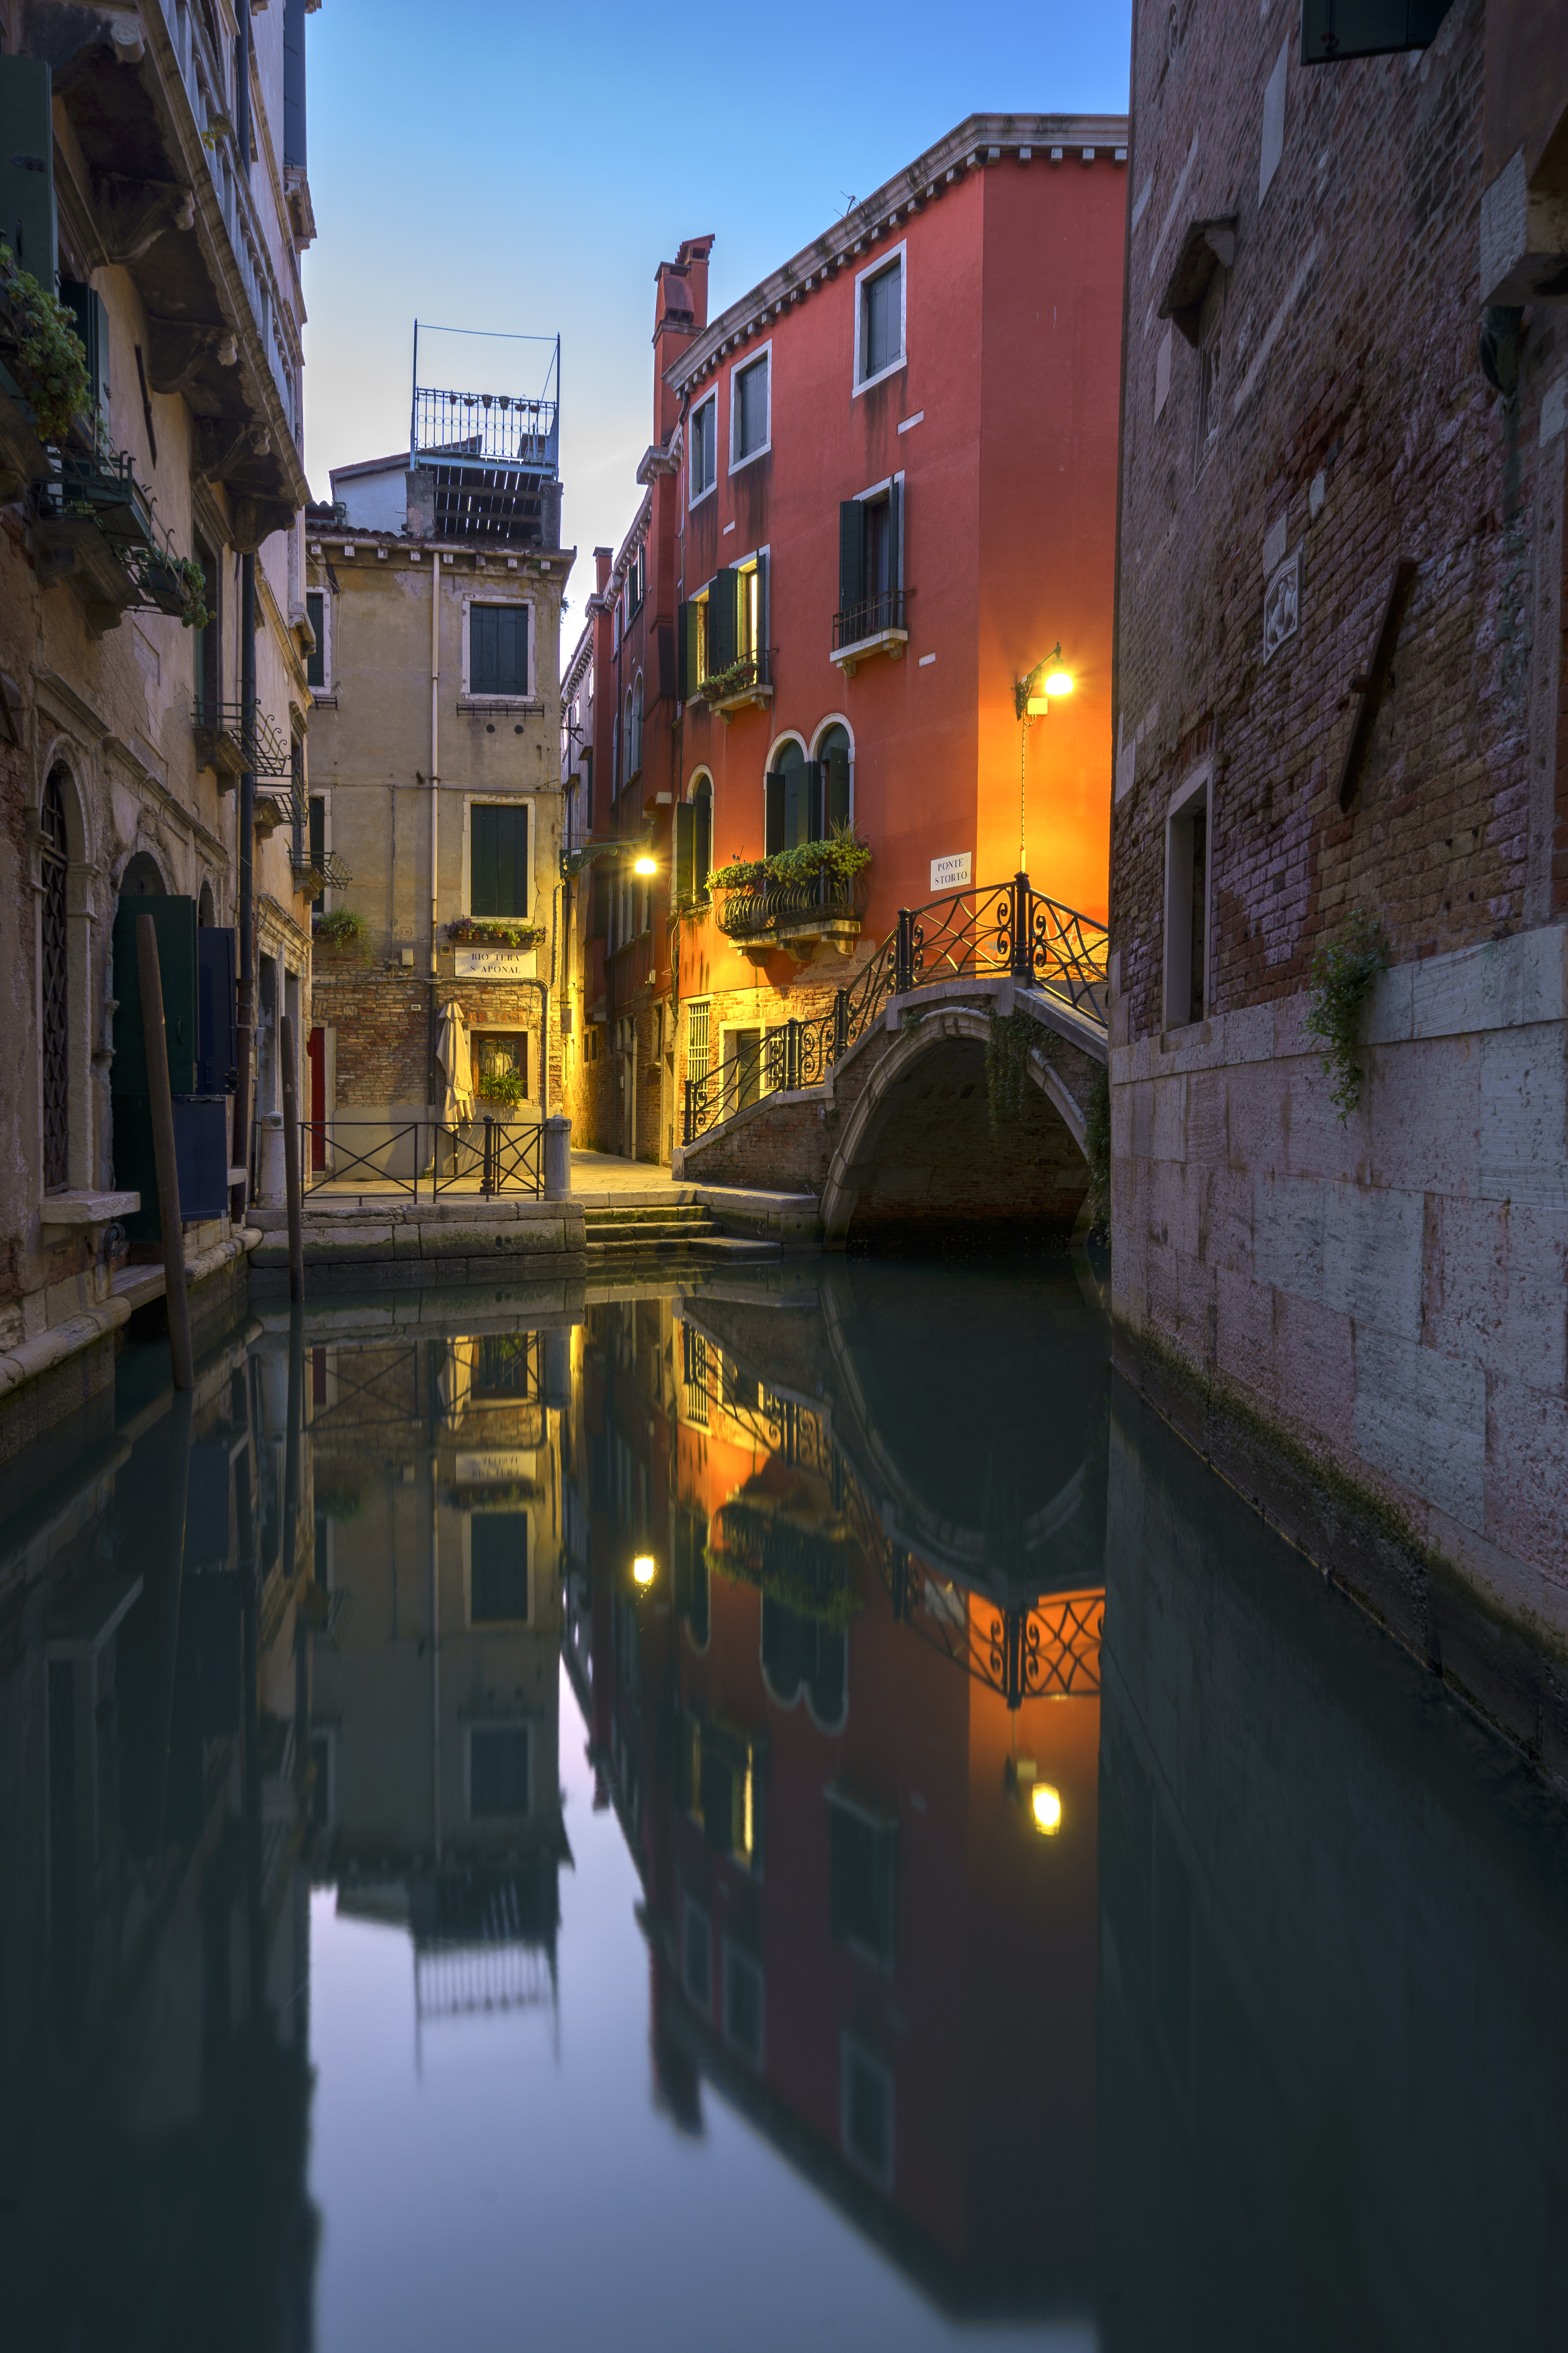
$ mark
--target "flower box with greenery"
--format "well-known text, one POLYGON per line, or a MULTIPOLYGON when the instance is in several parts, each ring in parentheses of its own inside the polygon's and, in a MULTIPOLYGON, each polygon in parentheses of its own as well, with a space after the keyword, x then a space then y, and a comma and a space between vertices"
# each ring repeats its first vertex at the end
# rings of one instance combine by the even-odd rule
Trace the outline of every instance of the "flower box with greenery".
POLYGON ((768 865, 766 860, 751 860, 736 858, 710 871, 708 879, 710 890, 735 891, 752 887, 763 881, 767 876, 768 865))
POLYGON ((449 922, 446 927, 447 939, 455 944, 509 948, 525 950, 538 946, 547 935, 543 924, 519 921, 463 916, 449 922))
POLYGON ((76 329, 72 313, 30 274, 17 267, 10 245, 0 241, 0 289, 4 292, 5 317, 0 323, 0 335, 15 381, 30 408, 35 427, 43 442, 62 444, 79 417, 90 414, 91 392, 86 352, 76 329))
POLYGON ((313 936, 335 947, 348 947, 362 943, 366 935, 365 919, 352 908, 342 907, 314 918, 312 925, 313 936))
MULTIPOLYGON (((517 1071, 508 1066, 484 1071, 479 1078, 476 1088, 477 1105, 482 1105, 492 1112, 498 1108, 510 1110, 522 1105, 527 1099, 524 1083, 517 1071)), ((477 1107, 476 1117, 484 1115, 477 1107)))

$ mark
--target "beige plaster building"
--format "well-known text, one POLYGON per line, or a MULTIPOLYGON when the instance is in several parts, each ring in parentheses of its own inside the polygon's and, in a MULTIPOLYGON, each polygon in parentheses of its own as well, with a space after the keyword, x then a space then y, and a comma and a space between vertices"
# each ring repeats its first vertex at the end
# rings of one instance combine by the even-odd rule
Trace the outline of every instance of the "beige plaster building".
POLYGON ((318 936, 310 1052, 311 1110, 318 1165, 347 1170, 354 1154, 398 1175, 428 1162, 430 1134, 412 1131, 444 1116, 447 1079, 437 1060, 438 1025, 455 1005, 471 1031, 471 1082, 481 1111, 491 1085, 526 1118, 560 1106, 562 1088, 558 950, 561 783, 557 751, 560 612, 574 553, 560 546, 554 401, 420 392, 415 451, 333 470, 333 501, 309 514, 307 599, 315 633, 310 817, 312 848, 329 879, 326 913, 358 917, 357 936, 318 936))
MULTIPOLYGON (((300 512, 309 496, 302 455, 300 252, 315 235, 305 159, 304 0, 236 13, 231 0, 148 0, 142 8, 0 4, 0 213, 11 260, 0 276, 0 997, 9 1047, 0 1062, 0 1455, 110 1382, 115 1330, 131 1311, 115 1291, 115 1264, 153 1204, 126 1188, 115 1019, 128 980, 115 970, 114 918, 121 899, 184 897, 201 927, 236 930, 235 961, 255 993, 259 1100, 277 1101, 277 1015, 309 997, 308 855, 295 825, 309 697, 300 512), (28 304, 58 289, 87 358, 88 396, 68 422, 54 415, 21 347, 28 304)), ((245 1178, 228 1188, 218 1144, 216 1200, 185 1238, 201 1274, 233 1276, 245 1178)), ((226 1028, 207 1087, 220 1096, 247 1075, 226 1028)), ((250 1129, 209 1096, 209 1127, 247 1163, 250 1129)))

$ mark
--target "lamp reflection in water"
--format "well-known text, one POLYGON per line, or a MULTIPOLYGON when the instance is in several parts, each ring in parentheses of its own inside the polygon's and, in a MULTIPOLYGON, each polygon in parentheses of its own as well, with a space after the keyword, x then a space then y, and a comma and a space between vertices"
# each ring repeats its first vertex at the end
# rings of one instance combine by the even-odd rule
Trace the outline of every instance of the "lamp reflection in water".
POLYGON ((652 1584, 656 1575, 656 1563, 651 1556, 642 1555, 633 1559, 632 1571, 634 1581, 638 1588, 645 1589, 652 1584))
POLYGON ((1062 1819, 1061 1799, 1057 1789, 1047 1784, 1037 1782, 1033 1790, 1031 1802, 1035 1827, 1044 1836, 1055 1836, 1060 1829, 1062 1819))

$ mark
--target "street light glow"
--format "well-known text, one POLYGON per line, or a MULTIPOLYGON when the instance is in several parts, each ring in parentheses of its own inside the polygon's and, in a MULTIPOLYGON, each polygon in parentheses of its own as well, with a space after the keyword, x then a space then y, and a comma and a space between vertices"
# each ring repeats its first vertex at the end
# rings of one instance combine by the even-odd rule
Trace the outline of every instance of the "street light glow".
POLYGON ((656 1573, 655 1559, 650 1556, 639 1556, 634 1559, 632 1570, 634 1580, 639 1588, 645 1588, 652 1583, 656 1573))
POLYGON ((649 855, 645 854, 638 857, 635 862, 634 871, 638 877, 651 877, 657 872, 656 860, 649 855))
POLYGON ((1074 681, 1069 672, 1058 670, 1051 672, 1045 681, 1045 691, 1047 696, 1064 696, 1072 693, 1074 681))
POLYGON ((1036 1827, 1042 1835, 1053 1836, 1059 1831, 1062 1818, 1062 1806, 1058 1791, 1049 1785, 1037 1782, 1032 1792, 1032 1809, 1036 1827))

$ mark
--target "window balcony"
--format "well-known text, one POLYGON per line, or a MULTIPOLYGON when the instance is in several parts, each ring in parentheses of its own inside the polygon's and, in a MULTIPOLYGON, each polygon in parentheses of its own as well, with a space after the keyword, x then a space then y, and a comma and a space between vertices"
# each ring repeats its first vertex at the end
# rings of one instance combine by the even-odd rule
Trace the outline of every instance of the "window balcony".
POLYGON ((799 880, 782 880, 772 873, 724 893, 718 927, 746 953, 765 954, 780 949, 805 962, 820 944, 831 943, 841 955, 848 955, 861 933, 867 900, 867 878, 864 871, 848 879, 824 866, 815 875, 799 880))
POLYGON ((763 648, 742 657, 701 681, 699 697, 728 724, 738 712, 750 707, 765 708, 773 702, 774 690, 771 679, 771 649, 763 648))
POLYGON ((893 660, 901 659, 910 637, 906 623, 906 596, 914 592, 901 589, 880 592, 835 613, 833 620, 833 643, 830 659, 852 679, 858 665, 881 654, 893 660))
POLYGON ((130 457, 67 448, 31 485, 32 541, 37 576, 44 586, 64 581, 83 604, 89 630, 97 638, 117 626, 127 609, 155 610, 182 619, 190 608, 198 586, 195 571, 183 564, 155 523, 149 495, 135 479, 130 457))
MULTIPOLYGON (((220 790, 231 789, 231 783, 247 771, 260 779, 291 778, 290 751, 271 718, 255 702, 217 702, 197 697, 193 707, 193 723, 199 765, 216 772, 220 790)), ((291 801, 291 787, 261 798, 291 801)))

